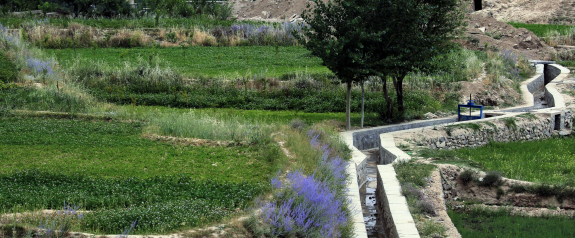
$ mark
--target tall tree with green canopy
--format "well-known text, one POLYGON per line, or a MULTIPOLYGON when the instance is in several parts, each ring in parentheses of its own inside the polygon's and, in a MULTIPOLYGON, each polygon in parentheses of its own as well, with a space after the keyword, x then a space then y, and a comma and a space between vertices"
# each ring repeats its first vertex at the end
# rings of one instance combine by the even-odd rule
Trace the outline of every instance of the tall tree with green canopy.
POLYGON ((373 14, 366 14, 364 19, 369 22, 374 22, 366 32, 385 32, 380 41, 373 42, 370 46, 374 56, 377 56, 378 71, 384 82, 384 92, 388 106, 386 116, 391 120, 391 99, 387 96, 385 76, 391 76, 396 93, 399 115, 401 119, 405 110, 403 100, 403 82, 408 73, 416 70, 423 71, 432 71, 435 65, 431 60, 446 52, 453 47, 452 39, 457 35, 458 31, 463 24, 464 14, 462 8, 463 4, 462 0, 383 0, 372 2, 373 14))
POLYGON ((379 33, 365 31, 367 25, 372 24, 361 19, 361 13, 368 10, 364 5, 374 0, 336 0, 325 3, 321 0, 312 0, 315 5, 312 10, 309 6, 302 14, 302 18, 305 20, 308 27, 304 29, 303 35, 297 36, 301 44, 305 46, 314 55, 322 59, 324 65, 334 73, 339 79, 347 84, 346 123, 346 127, 349 131, 351 127, 350 117, 351 99, 351 90, 353 82, 361 82, 366 78, 375 74, 372 59, 372 51, 365 44, 375 40, 380 37, 379 33))

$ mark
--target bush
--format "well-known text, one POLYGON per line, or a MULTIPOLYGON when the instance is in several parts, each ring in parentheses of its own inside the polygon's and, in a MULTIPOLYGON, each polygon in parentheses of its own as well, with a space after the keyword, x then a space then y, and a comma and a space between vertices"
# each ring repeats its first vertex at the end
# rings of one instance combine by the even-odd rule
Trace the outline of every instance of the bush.
POLYGON ((459 177, 463 184, 466 185, 470 182, 474 180, 475 175, 474 171, 470 170, 466 170, 460 174, 459 177))
POLYGON ((435 216, 436 214, 433 204, 429 200, 423 199, 416 202, 416 207, 421 211, 419 212, 424 213, 435 216))
POLYGON ((422 192, 416 187, 411 183, 406 183, 401 186, 401 191, 404 196, 409 199, 411 198, 416 199, 418 200, 423 198, 424 196, 422 192))
POLYGON ((297 118, 293 120, 292 120, 290 124, 291 128, 296 129, 299 131, 302 131, 306 126, 305 122, 297 118))
POLYGON ((496 186, 500 185, 502 181, 502 177, 500 172, 494 171, 490 171, 486 173, 487 174, 483 177, 483 181, 480 183, 484 186, 496 186))
POLYGON ((16 81, 17 75, 18 73, 16 68, 14 64, 7 58, 5 54, 0 52, 0 81, 7 82, 12 82, 16 81))

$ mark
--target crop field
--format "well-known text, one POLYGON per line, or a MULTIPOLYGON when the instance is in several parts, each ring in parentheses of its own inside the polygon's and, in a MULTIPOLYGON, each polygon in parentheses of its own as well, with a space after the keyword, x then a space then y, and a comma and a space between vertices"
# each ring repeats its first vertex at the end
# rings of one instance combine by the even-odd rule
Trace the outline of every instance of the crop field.
POLYGON ((134 233, 162 233, 205 224, 220 220, 234 213, 236 209, 244 209, 258 196, 269 189, 268 176, 276 170, 273 159, 258 146, 191 146, 155 141, 141 137, 143 124, 137 123, 27 118, 2 118, 0 122, 1 139, 0 174, 0 207, 4 213, 12 210, 25 211, 40 209, 62 209, 63 203, 77 205, 80 209, 93 211, 76 220, 74 229, 92 232, 115 233, 128 227, 138 218, 134 233))
POLYGON ((523 237, 527 238, 546 237, 571 237, 575 236, 575 231, 573 228, 575 221, 571 218, 555 216, 539 217, 517 216, 511 216, 506 210, 492 211, 486 211, 478 209, 472 209, 471 211, 459 212, 448 209, 448 213, 452 221, 463 238, 504 237, 523 237))
MULTIPOLYGON (((179 48, 175 47, 167 48, 107 48, 95 49, 85 48, 76 50, 80 62, 84 64, 86 59, 100 62, 108 66, 122 66, 126 62, 137 64, 141 59, 149 63, 149 55, 156 55, 160 60, 155 59, 151 62, 162 68, 168 67, 186 76, 222 77, 232 79, 243 77, 274 77, 278 78, 284 75, 294 74, 296 72, 312 74, 325 74, 329 73, 328 69, 321 65, 321 60, 311 55, 305 48, 294 46, 288 47, 256 46, 244 46, 240 47, 191 47, 179 48)), ((73 49, 46 49, 47 54, 54 56, 64 67, 69 67, 75 62, 73 49)))
POLYGON ((485 146, 472 149, 467 148, 450 151, 439 151, 430 153, 447 160, 440 162, 466 163, 468 159, 474 162, 476 166, 480 166, 484 171, 500 171, 503 176, 514 179, 536 182, 541 182, 555 184, 563 184, 567 183, 572 184, 575 180, 575 142, 575 137, 572 136, 567 138, 555 138, 537 141, 513 142, 504 143, 492 142, 485 146))

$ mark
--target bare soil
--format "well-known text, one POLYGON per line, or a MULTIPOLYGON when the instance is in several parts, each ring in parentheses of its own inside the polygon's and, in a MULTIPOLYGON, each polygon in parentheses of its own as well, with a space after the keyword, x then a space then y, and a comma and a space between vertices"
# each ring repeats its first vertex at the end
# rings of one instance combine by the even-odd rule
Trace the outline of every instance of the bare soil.
MULTIPOLYGON (((466 184, 459 178, 459 174, 465 170, 455 165, 443 164, 438 164, 439 167, 445 179, 445 183, 449 185, 448 187, 444 186, 444 190, 446 202, 455 207, 462 206, 466 200, 487 205, 493 205, 517 207, 530 208, 530 212, 542 211, 536 209, 553 207, 567 210, 571 210, 575 209, 575 201, 566 198, 560 203, 555 196, 540 196, 536 194, 526 193, 516 193, 508 190, 515 184, 531 185, 531 182, 521 181, 502 177, 502 184, 498 187, 482 186, 472 181, 466 184), (499 187, 504 193, 498 192, 499 187)), ((484 176, 484 172, 480 172, 478 176, 484 176)))
POLYGON ((550 59, 555 52, 554 48, 547 45, 543 42, 534 34, 530 31, 524 28, 516 28, 495 18, 490 14, 482 11, 466 14, 469 18, 468 25, 465 30, 465 37, 457 40, 456 41, 468 49, 475 50, 510 51, 528 58, 529 59, 537 59, 546 60, 550 59))
POLYGON ((277 22, 282 21, 297 20, 302 12, 311 1, 305 0, 230 0, 234 4, 233 15, 240 20, 259 20, 277 22))
POLYGON ((555 24, 559 23, 564 24, 571 24, 575 23, 575 0, 490 0, 488 1, 483 1, 483 10, 479 11, 485 13, 493 15, 497 20, 507 22, 518 22, 535 24, 555 24))

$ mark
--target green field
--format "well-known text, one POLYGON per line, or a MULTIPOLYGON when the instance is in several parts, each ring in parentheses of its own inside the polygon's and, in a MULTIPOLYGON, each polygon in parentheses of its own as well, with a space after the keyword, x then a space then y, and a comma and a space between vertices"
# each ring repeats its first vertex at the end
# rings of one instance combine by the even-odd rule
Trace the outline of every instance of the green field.
MULTIPOLYGON (((61 209, 64 203, 77 205, 84 209, 92 211, 76 222, 75 230, 103 233, 115 233, 128 227, 136 219, 140 219, 134 231, 138 233, 162 233, 201 225, 220 220, 232 214, 236 208, 245 209, 258 195, 267 190, 268 176, 277 170, 277 160, 261 146, 189 146, 155 141, 141 137, 143 124, 109 121, 66 120, 10 117, 0 119, 0 152, 0 185, 0 207, 3 212, 42 209, 61 209)), ((36 225, 37 220, 29 220, 30 225, 36 225)))
MULTIPOLYGON (((313 74, 318 73, 325 74, 329 72, 327 68, 321 65, 321 59, 314 57, 303 47, 278 47, 264 46, 246 46, 244 47, 188 47, 184 49, 180 48, 132 48, 128 49, 118 48, 85 49, 76 49, 80 63, 88 63, 83 60, 93 60, 110 67, 122 67, 126 61, 137 65, 139 59, 149 61, 149 57, 155 50, 159 59, 159 66, 171 68, 187 76, 225 77, 229 80, 247 76, 248 77, 279 77, 283 75, 293 74, 296 72, 313 74)), ((46 52, 58 60, 64 68, 70 67, 74 62, 74 49, 47 49, 46 52)), ((153 60, 153 65, 158 61, 153 60)))
POLYGON ((486 171, 500 171, 506 177, 514 179, 555 184, 573 184, 575 180, 575 143, 575 137, 572 136, 567 138, 554 138, 536 141, 522 141, 503 143, 493 142, 481 147, 470 149, 468 148, 450 151, 446 150, 423 152, 422 156, 432 156, 440 158, 440 163, 446 162, 464 164, 470 164, 469 159, 475 163, 471 164, 477 166, 486 171))
POLYGON ((570 29, 574 27, 575 26, 565 25, 557 25, 541 24, 537 24, 515 23, 507 23, 509 24, 516 28, 524 28, 534 33, 534 34, 539 37, 543 37, 547 35, 545 34, 550 31, 557 31, 561 33, 565 33, 566 32, 570 29))
POLYGON ((552 237, 556 238, 567 237, 575 237, 575 220, 564 217, 535 217, 513 216, 509 215, 507 211, 503 210, 497 211, 491 211, 475 210, 462 212, 458 212, 451 210, 447 210, 452 221, 463 238, 482 238, 486 237, 511 238, 519 237, 526 238, 552 237))
MULTIPOLYGON (((230 108, 214 108, 196 109, 178 108, 147 106, 119 106, 120 110, 129 115, 135 116, 136 118, 147 115, 151 111, 156 111, 160 113, 173 114, 181 114, 193 112, 199 114, 204 114, 216 118, 227 118, 236 116, 241 118, 246 123, 277 124, 288 124, 297 118, 308 124, 313 124, 328 120, 333 120, 339 122, 343 126, 345 122, 345 113, 313 113, 284 110, 279 111, 261 110, 241 110, 230 108)), ((383 124, 377 113, 370 112, 366 112, 364 123, 367 126, 375 126, 383 124)), ((352 112, 351 117, 352 125, 360 125, 361 113, 352 112)))

